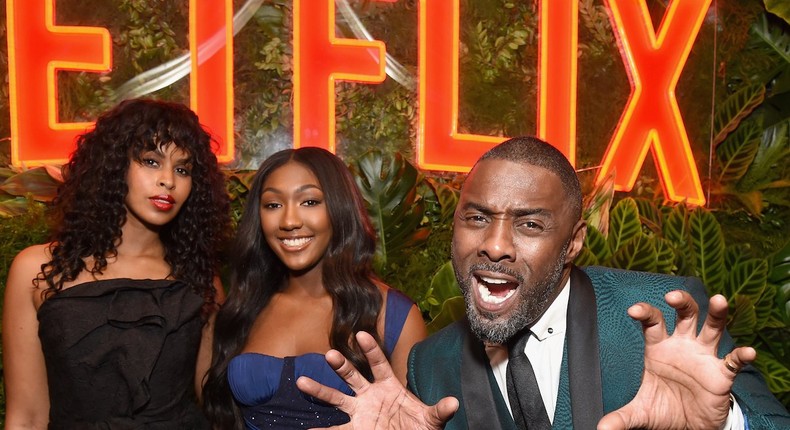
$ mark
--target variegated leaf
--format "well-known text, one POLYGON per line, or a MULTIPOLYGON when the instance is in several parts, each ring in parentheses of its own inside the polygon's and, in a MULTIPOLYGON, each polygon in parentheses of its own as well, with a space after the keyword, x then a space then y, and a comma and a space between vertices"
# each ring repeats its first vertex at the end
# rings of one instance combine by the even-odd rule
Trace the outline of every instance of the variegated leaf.
POLYGON ((753 111, 758 106, 762 103, 765 97, 765 87, 761 84, 755 84, 745 87, 733 94, 723 103, 717 108, 714 117, 714 128, 715 132, 714 145, 717 146, 733 131, 737 128, 741 121, 753 111))
POLYGON ((709 290, 717 293, 723 291, 727 272, 724 263, 724 240, 719 223, 711 213, 703 208, 697 207, 691 213, 689 217, 689 226, 696 273, 703 281, 709 290))
POLYGON ((747 336, 754 333, 756 325, 756 316, 754 303, 748 297, 739 295, 734 297, 733 304, 733 311, 730 313, 727 328, 731 336, 736 337, 747 336))
POLYGON ((675 250, 670 242, 664 238, 654 237, 653 239, 655 244, 656 252, 656 272, 660 273, 669 274, 674 274, 676 269, 675 262, 675 250))
POLYGON ((773 311, 776 307, 776 296, 777 290, 775 286, 767 284, 763 291, 763 293, 755 306, 757 319, 756 324, 756 329, 760 330, 765 327, 773 311))
POLYGON ((581 267, 588 266, 594 266, 601 265, 601 263, 590 249, 584 246, 578 256, 574 260, 574 264, 581 267))
POLYGON ((725 296, 730 297, 737 295, 746 296, 754 303, 758 302, 764 291, 768 275, 768 264, 766 260, 753 258, 742 262, 730 268, 726 285, 725 296))
POLYGON ((610 227, 609 234, 607 239, 609 246, 613 253, 617 251, 624 244, 641 233, 641 226, 638 209, 634 199, 629 197, 622 200, 617 203, 612 210, 610 216, 610 227))
POLYGON ((609 245, 605 237, 600 233, 596 227, 592 226, 588 226, 587 230, 587 234, 584 241, 585 249, 588 249, 594 256, 598 264, 605 264, 611 257, 612 253, 609 247, 609 245))
POLYGON ((612 267, 630 270, 656 272, 657 260, 656 249, 652 239, 643 234, 638 234, 614 252, 611 262, 612 267))
POLYGON ((744 122, 717 147, 715 152, 720 166, 720 171, 718 182, 731 182, 739 180, 745 174, 752 162, 760 146, 762 139, 762 126, 758 121, 748 120, 744 122))

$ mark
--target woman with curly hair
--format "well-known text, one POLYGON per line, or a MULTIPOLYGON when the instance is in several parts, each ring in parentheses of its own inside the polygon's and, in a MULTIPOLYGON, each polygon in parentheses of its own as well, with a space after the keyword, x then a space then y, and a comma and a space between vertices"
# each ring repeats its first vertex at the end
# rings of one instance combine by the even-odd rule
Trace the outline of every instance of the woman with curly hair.
POLYGON ((266 160, 256 173, 232 249, 233 261, 228 299, 217 314, 212 361, 203 394, 204 405, 207 415, 216 429, 312 428, 332 426, 348 422, 348 416, 337 409, 301 394, 295 383, 299 376, 305 375, 346 392, 351 390, 326 363, 324 355, 329 349, 337 349, 349 357, 370 377, 370 369, 354 338, 355 333, 362 330, 372 333, 387 352, 397 376, 405 383, 407 356, 412 346, 427 335, 420 311, 407 297, 383 284, 372 272, 372 258, 375 251, 375 234, 360 193, 349 171, 342 161, 328 151, 316 147, 279 151, 266 160))
POLYGON ((3 359, 7 404, 6 428, 93 429, 145 429, 208 428, 195 400, 210 360, 210 321, 223 294, 217 279, 218 253, 229 227, 229 204, 223 177, 211 148, 212 140, 191 110, 179 104, 140 99, 123 102, 98 118, 94 128, 78 137, 76 149, 63 169, 64 181, 55 200, 55 223, 51 243, 29 247, 18 254, 11 266, 6 287, 3 318, 3 359))

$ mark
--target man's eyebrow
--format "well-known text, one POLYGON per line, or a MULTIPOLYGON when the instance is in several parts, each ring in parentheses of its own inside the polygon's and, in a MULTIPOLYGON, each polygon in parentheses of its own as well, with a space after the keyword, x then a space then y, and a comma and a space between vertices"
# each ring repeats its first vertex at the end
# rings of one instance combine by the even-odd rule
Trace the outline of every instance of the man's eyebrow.
MULTIPOLYGON (((518 217, 539 215, 546 216, 551 216, 551 211, 544 208, 516 208, 514 209, 508 209, 506 213, 511 216, 518 218, 518 217)), ((480 203, 472 202, 467 202, 461 206, 462 210, 471 210, 479 212, 485 215, 492 215, 500 213, 480 203)))

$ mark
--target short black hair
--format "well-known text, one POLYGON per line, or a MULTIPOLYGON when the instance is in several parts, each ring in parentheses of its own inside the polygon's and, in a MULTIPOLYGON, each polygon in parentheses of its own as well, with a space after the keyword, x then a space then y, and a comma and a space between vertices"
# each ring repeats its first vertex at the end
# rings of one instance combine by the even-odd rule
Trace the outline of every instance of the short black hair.
POLYGON ((581 185, 575 170, 563 153, 550 144, 538 138, 531 136, 523 136, 509 139, 499 144, 482 155, 477 163, 490 159, 498 159, 541 167, 554 173, 559 177, 576 219, 581 219, 582 201, 581 185))

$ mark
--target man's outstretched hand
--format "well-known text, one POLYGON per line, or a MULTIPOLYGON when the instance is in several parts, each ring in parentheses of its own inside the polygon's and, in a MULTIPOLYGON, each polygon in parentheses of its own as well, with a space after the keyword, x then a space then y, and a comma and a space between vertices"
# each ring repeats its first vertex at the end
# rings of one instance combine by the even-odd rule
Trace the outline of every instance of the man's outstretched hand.
POLYGON ((459 407, 458 400, 452 397, 446 397, 433 406, 427 406, 405 388, 395 376, 388 361, 372 336, 364 332, 358 332, 356 338, 370 365, 374 378, 374 383, 369 382, 342 354, 335 350, 330 350, 326 355, 326 360, 336 372, 355 392, 356 396, 349 396, 306 377, 300 377, 297 381, 298 388, 307 394, 337 407, 351 417, 351 421, 344 425, 331 428, 336 429, 379 430, 387 429, 430 430, 441 429, 459 407))
POLYGON ((598 426, 598 430, 609 430, 633 428, 666 429, 718 429, 725 423, 730 409, 730 391, 738 371, 756 358, 756 351, 750 347, 737 347, 723 359, 719 359, 716 354, 718 345, 726 326, 727 300, 719 294, 709 300, 709 311, 702 329, 697 333, 699 307, 690 294, 684 291, 673 291, 666 294, 665 301, 677 311, 676 327, 671 337, 667 334, 664 317, 658 309, 645 303, 639 303, 629 308, 628 314, 642 324, 645 340, 645 367, 641 387, 633 400, 621 408, 603 417, 598 426))

